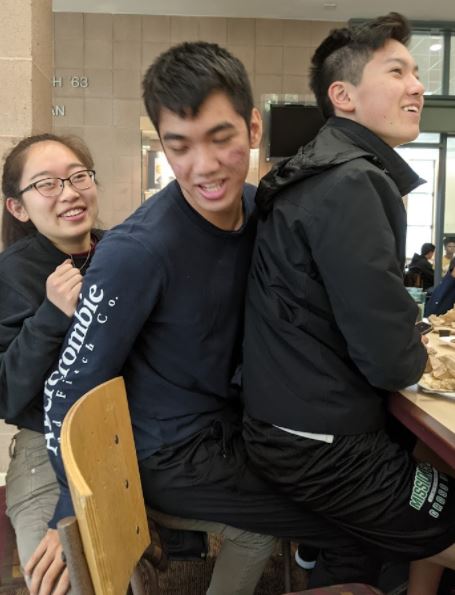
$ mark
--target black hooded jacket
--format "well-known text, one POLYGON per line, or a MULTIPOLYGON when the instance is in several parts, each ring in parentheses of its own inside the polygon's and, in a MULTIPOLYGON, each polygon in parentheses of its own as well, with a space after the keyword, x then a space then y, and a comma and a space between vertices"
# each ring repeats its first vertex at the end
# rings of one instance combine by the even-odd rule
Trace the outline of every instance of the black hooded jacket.
POLYGON ((428 359, 415 326, 418 310, 404 287, 402 274, 405 256, 406 214, 401 197, 415 188, 422 182, 397 153, 366 128, 348 119, 331 118, 315 139, 291 159, 281 163, 261 181, 256 200, 262 219, 259 226, 247 291, 244 355, 244 390, 246 410, 253 418, 299 431, 336 434, 351 434, 375 431, 383 425, 385 392, 400 389, 418 381, 428 359))

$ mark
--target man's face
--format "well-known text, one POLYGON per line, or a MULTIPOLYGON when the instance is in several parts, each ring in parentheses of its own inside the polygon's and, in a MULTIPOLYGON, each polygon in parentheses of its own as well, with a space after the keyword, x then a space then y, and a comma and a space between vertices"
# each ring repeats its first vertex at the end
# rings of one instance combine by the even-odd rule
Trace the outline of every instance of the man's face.
POLYGON ((349 117, 370 129, 389 145, 393 147, 413 140, 419 135, 419 126, 423 102, 424 87, 418 78, 417 71, 417 65, 406 47, 396 40, 388 40, 383 47, 374 52, 372 59, 365 66, 360 83, 356 86, 348 84, 354 110, 349 117))
POLYGON ((445 246, 446 255, 451 258, 454 256, 455 252, 455 242, 449 241, 445 246))
POLYGON ((249 131, 244 119, 237 113, 228 97, 222 92, 211 94, 205 101, 196 116, 183 118, 175 113, 163 108, 160 115, 159 126, 159 133, 164 150, 185 198, 194 209, 214 225, 223 229, 235 229, 242 224, 242 202, 243 186, 248 172, 250 149, 257 147, 260 141, 262 128, 259 113, 255 108, 252 113, 249 131))

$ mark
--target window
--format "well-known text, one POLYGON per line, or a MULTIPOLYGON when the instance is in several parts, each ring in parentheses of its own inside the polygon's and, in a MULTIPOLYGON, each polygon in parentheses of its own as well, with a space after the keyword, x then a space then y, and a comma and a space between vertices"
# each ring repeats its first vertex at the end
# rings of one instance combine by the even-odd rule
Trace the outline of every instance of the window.
POLYGON ((415 59, 419 67, 419 72, 420 78, 425 87, 425 95, 443 95, 443 67, 444 45, 445 41, 442 34, 434 34, 426 32, 413 32, 409 47, 411 53, 415 59))
POLYGON ((455 235, 455 154, 455 138, 450 136, 447 140, 446 174, 445 210, 444 219, 444 235, 455 235))
POLYGON ((455 95, 455 34, 453 33, 450 37, 451 42, 450 51, 450 57, 449 78, 449 95, 455 95))
POLYGON ((407 210, 407 221, 406 258, 410 260, 415 252, 419 253, 423 243, 432 242, 434 234, 434 212, 439 155, 439 146, 412 146, 413 144, 434 143, 439 143, 439 134, 431 133, 423 133, 411 144, 397 149, 397 151, 413 170, 426 182, 420 186, 406 197, 405 202, 407 210))

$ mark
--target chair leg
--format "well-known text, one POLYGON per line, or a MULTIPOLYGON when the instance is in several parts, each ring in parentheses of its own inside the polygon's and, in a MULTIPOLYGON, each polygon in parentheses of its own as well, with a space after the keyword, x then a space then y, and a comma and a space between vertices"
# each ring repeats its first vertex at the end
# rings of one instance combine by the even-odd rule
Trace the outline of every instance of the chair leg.
POLYGON ((286 593, 291 592, 291 544, 289 539, 282 539, 282 552, 284 564, 284 585, 286 593))
POLYGON ((133 595, 159 595, 158 571, 148 560, 143 557, 139 562, 134 571, 131 578, 130 583, 131 590, 133 595))
POLYGON ((142 574, 138 568, 136 567, 131 578, 130 584, 132 591, 133 595, 147 595, 144 585, 142 574))
POLYGON ((66 561, 71 585, 71 595, 95 595, 94 589, 85 557, 77 522, 76 517, 66 517, 59 521, 57 526, 59 535, 66 561))

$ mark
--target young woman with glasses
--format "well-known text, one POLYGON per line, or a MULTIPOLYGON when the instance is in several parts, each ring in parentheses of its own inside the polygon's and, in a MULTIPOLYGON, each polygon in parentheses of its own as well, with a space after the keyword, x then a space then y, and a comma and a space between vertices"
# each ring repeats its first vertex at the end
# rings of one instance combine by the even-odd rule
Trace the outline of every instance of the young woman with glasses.
POLYGON ((102 232, 93 229, 98 212, 96 184, 92 158, 88 149, 79 138, 43 134, 22 139, 7 155, 4 164, 2 183, 3 203, 2 238, 5 250, 0 254, 0 417, 20 428, 11 445, 11 459, 6 479, 7 511, 15 529, 20 559, 23 567, 47 531, 47 523, 53 514, 59 491, 55 476, 47 456, 43 426, 43 385, 47 372, 56 359, 76 306, 83 277, 102 232))

